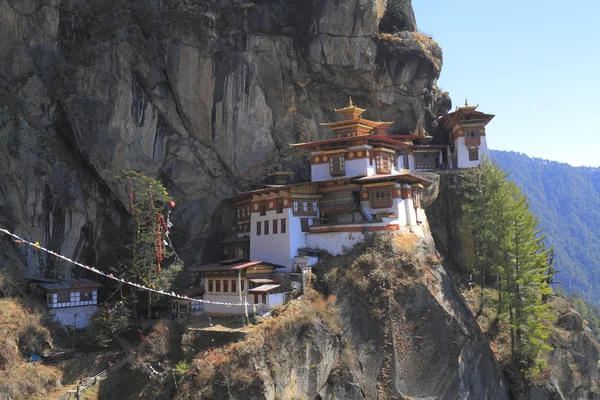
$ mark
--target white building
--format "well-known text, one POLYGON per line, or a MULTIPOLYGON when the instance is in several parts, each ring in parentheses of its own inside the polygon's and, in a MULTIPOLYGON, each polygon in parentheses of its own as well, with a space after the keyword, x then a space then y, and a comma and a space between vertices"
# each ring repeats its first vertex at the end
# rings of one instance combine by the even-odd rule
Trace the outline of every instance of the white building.
POLYGON ((494 117, 494 115, 484 113, 476 110, 478 106, 470 106, 465 101, 465 106, 457 107, 455 111, 440 118, 438 125, 439 138, 441 142, 447 145, 447 153, 446 157, 449 168, 460 168, 475 167, 479 165, 483 159, 489 158, 489 150, 487 145, 486 132, 486 126, 494 117))
MULTIPOLYGON (((301 249, 323 250, 335 255, 340 254, 365 238, 365 234, 376 232, 395 231, 408 226, 415 226, 424 221, 424 214, 418 201, 414 201, 428 181, 409 172, 406 168, 415 162, 410 140, 424 137, 412 135, 399 137, 388 135, 384 132, 392 123, 371 121, 360 117, 365 110, 351 104, 337 111, 345 118, 341 121, 323 125, 335 131, 336 138, 292 145, 297 149, 310 149, 311 169, 311 182, 290 185, 285 184, 280 180, 278 185, 264 185, 260 189, 239 194, 229 200, 236 209, 238 236, 235 240, 249 244, 249 260, 266 262, 282 268, 282 272, 299 272, 300 267, 309 267, 318 261, 316 257, 309 257, 301 253, 301 249)), ((420 154, 428 152, 439 159, 442 153, 439 146, 429 147, 420 144, 416 151, 420 154)), ((245 254, 241 246, 236 250, 229 248, 227 252, 228 256, 245 254)), ((277 172, 277 179, 285 175, 277 172)))
POLYGON ((84 328, 89 324, 90 318, 97 309, 98 301, 97 290, 104 285, 89 279, 73 278, 75 279, 33 279, 33 286, 37 288, 38 293, 44 294, 46 299, 46 305, 50 314, 58 321, 67 326, 71 326, 77 328, 84 328))
MULTIPOLYGON (((310 150, 311 182, 286 184, 287 173, 281 171, 269 175, 277 181, 270 185, 261 185, 257 190, 241 193, 228 200, 236 210, 237 236, 224 241, 226 258, 230 261, 197 267, 205 279, 205 298, 217 298, 240 304, 239 293, 232 294, 233 285, 243 292, 242 299, 247 299, 252 290, 244 290, 244 275, 228 277, 231 283, 218 283, 225 286, 210 286, 207 276, 221 275, 243 270, 246 275, 254 265, 271 265, 284 273, 304 272, 319 260, 315 255, 322 251, 335 255, 341 254, 374 233, 393 231, 405 232, 416 229, 427 219, 419 201, 423 190, 430 182, 414 171, 425 171, 440 168, 476 166, 487 152, 484 127, 493 116, 477 112, 473 106, 460 107, 454 112, 440 119, 439 127, 434 136, 428 136, 422 128, 412 135, 388 135, 387 130, 393 123, 371 121, 361 117, 365 110, 354 106, 350 100, 349 106, 335 111, 344 117, 341 121, 323 124, 334 132, 335 138, 291 145, 293 148, 310 150)), ((227 312, 222 308, 206 304, 205 310, 209 312, 227 312)), ((265 297, 261 302, 269 307, 280 301, 265 297)), ((267 284, 261 290, 273 290, 267 284)), ((221 282, 224 277, 220 276, 213 282, 221 282)), ((252 305, 260 301, 254 296, 252 305)), ((242 312, 234 307, 231 312, 242 312)))
POLYGON ((281 285, 270 277, 274 266, 258 261, 253 262, 243 261, 239 262, 233 261, 224 261, 219 263, 208 264, 189 268, 188 271, 202 274, 203 282, 203 308, 205 312, 212 314, 252 314, 265 312, 276 306, 284 303, 285 293, 281 293, 281 285))

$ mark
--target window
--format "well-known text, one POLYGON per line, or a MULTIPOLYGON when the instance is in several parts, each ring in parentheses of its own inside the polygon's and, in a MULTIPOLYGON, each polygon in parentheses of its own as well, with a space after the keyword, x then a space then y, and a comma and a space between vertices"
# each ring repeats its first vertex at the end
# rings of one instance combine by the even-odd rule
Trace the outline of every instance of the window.
POLYGON ((276 219, 272 221, 273 227, 272 232, 273 234, 277 234, 278 232, 278 219, 277 221, 276 219))
POLYGON ((340 176, 345 174, 345 158, 343 154, 341 155, 334 155, 330 156, 330 175, 333 176, 340 176))
POLYGON ((284 234, 286 233, 286 219, 281 219, 281 233, 284 234))
POLYGON ((307 218, 303 218, 299 221, 301 221, 301 232, 309 232, 309 219, 307 218))
POLYGON ((266 215, 266 201, 261 201, 260 204, 260 215, 262 216, 266 215))
POLYGON ((213 280, 208 280, 208 292, 213 292, 213 280))
POLYGON ((197 310, 201 310, 202 308, 202 303, 200 301, 196 301, 192 300, 191 303, 191 310, 195 311, 197 310))
POLYGON ((392 194, 390 189, 384 189, 386 190, 370 191, 369 196, 370 206, 373 208, 387 208, 391 207, 393 203, 392 198, 392 194))
POLYGON ((70 292, 60 292, 58 293, 57 294, 57 302, 59 303, 63 303, 70 302, 70 292))
POLYGON ((269 233, 269 221, 264 221, 264 235, 268 235, 269 233))
POLYGON ((86 291, 84 292, 80 292, 80 301, 92 301, 93 299, 93 292, 91 291, 86 291))
POLYGON ((476 149, 469 149, 469 160, 472 161, 477 161, 478 159, 478 148, 474 148, 476 149))
POLYGON ((279 199, 277 202, 277 214, 279 214, 283 213, 283 199, 279 199))
POLYGON ((478 129, 475 133, 475 136, 478 137, 480 136, 480 132, 478 129))
POLYGON ((53 303, 53 295, 51 294, 47 294, 47 303, 49 303, 49 304, 53 303))
POLYGON ((221 292, 221 280, 217 280, 219 279, 215 280, 215 292, 221 292))
POLYGON ((417 153, 414 155, 415 161, 415 169, 435 169, 439 160, 439 156, 436 156, 436 153, 417 153))
POLYGON ((391 156, 390 154, 382 153, 378 153, 376 157, 376 165, 377 173, 390 173, 391 171, 391 156))
POLYGON ((257 236, 261 235, 261 221, 257 221, 256 224, 256 234, 257 236))
POLYGON ((237 291, 237 281, 235 280, 231 280, 231 291, 232 293, 236 293, 237 291))
POLYGON ((229 290, 229 280, 225 280, 224 278, 223 283, 223 292, 228 292, 229 290))
POLYGON ((243 292, 245 288, 245 280, 242 279, 241 282, 241 291, 243 292))

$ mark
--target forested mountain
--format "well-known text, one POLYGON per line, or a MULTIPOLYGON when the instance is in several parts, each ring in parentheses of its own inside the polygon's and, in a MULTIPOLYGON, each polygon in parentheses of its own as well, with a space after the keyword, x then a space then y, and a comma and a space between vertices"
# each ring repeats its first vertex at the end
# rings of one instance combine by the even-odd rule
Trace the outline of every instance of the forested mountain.
POLYGON ((501 151, 491 151, 491 157, 522 189, 528 197, 532 211, 540 218, 540 225, 544 227, 544 232, 547 236, 547 243, 555 248, 555 268, 560 271, 555 279, 563 285, 567 292, 577 291, 586 299, 598 305, 600 304, 600 168, 574 167, 568 164, 529 157, 521 153, 501 151))

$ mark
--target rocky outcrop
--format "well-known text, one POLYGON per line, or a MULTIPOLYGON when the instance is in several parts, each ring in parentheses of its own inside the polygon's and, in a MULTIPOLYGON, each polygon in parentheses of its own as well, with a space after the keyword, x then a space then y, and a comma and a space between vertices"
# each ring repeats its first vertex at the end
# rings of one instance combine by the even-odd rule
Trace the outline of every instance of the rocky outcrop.
POLYGON ((558 317, 548 343, 554 348, 547 356, 549 368, 546 379, 546 383, 531 387, 528 394, 520 397, 524 399, 540 400, 544 399, 573 400, 596 399, 600 398, 600 343, 581 316, 568 301, 560 297, 555 297, 550 304, 553 312, 558 317))
MULTIPOLYGON (((263 177, 265 172, 281 167, 303 171, 303 160, 288 150, 288 143, 315 139, 329 135, 318 123, 336 118, 332 109, 345 105, 350 94, 374 119, 395 120, 395 132, 412 132, 418 123, 433 130, 435 118, 450 108, 449 97, 438 90, 435 83, 441 69, 441 50, 434 41, 417 32, 410 0, 283 1, 185 0, 164 1, 70 0, 0 0, 0 48, 5 56, 0 61, 0 155, 0 224, 63 253, 96 263, 100 255, 110 254, 111 242, 119 242, 120 223, 126 215, 126 185, 118 177, 121 170, 133 168, 162 179, 177 202, 174 238, 188 262, 201 257, 200 249, 208 233, 230 228, 212 225, 211 215, 221 200, 263 177)), ((4 256, 10 251, 33 269, 58 274, 67 273, 47 259, 26 254, 5 241, 0 250, 4 256)), ((295 173, 296 180, 307 174, 295 173)))
POLYGON ((254 328, 248 339, 209 352, 201 351, 196 356, 195 369, 187 384, 180 390, 178 398, 216 398, 223 396, 233 399, 319 398, 326 399, 511 399, 510 394, 500 366, 469 310, 439 262, 430 235, 423 229, 423 237, 412 234, 376 240, 341 256, 323 259, 320 264, 316 287, 328 295, 327 300, 313 291, 287 305, 285 310, 277 312, 277 317, 254 328))

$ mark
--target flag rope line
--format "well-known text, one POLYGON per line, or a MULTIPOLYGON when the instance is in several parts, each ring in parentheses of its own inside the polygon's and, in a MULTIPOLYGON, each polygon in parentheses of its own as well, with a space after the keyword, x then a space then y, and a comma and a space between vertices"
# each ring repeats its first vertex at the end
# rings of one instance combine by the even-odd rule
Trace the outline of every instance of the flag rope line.
POLYGON ((24 239, 13 233, 1 227, 0 231, 14 238, 20 242, 18 243, 26 244, 33 247, 85 269, 113 280, 136 287, 136 288, 153 292, 170 297, 193 301, 208 304, 231 306, 236 306, 253 305, 247 302, 243 303, 233 303, 208 301, 203 299, 197 299, 182 295, 177 294, 174 292, 167 292, 159 289, 155 289, 132 282, 113 276, 113 274, 107 274, 95 268, 85 265, 53 251, 43 247, 37 242, 34 243, 24 239))

